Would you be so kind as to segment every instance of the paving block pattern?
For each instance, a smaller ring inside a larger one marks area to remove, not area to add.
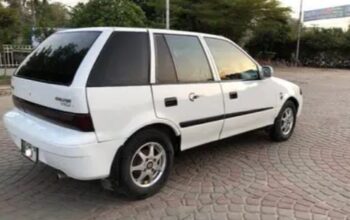
[[[305,99],[303,114],[299,119],[293,137],[287,142],[279,143],[271,142],[264,131],[257,131],[235,137],[181,153],[175,160],[174,168],[169,181],[162,191],[153,197],[139,201],[131,201],[102,189],[99,181],[78,181],[70,179],[57,180],[55,170],[42,164],[34,165],[28,160],[22,157],[10,139],[4,128],[2,120],[0,124],[0,220],[25,219],[111,219],[223,219],[346,219],[350,217],[350,71],[294,68],[276,69],[277,76],[293,81],[302,87]],[[0,97],[0,116],[12,106],[10,96]]]

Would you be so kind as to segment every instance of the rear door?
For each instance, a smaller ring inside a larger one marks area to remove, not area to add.
[[[224,112],[223,99],[220,84],[214,78],[205,51],[202,46],[201,40],[198,36],[155,33],[153,36],[155,51],[155,81],[152,87],[155,108],[157,117],[170,120],[179,126],[181,131],[182,150],[195,146],[216,140],[218,140],[223,124],[223,116]]]
[[[265,79],[260,79],[258,66],[248,55],[235,45],[225,39],[206,37],[205,40],[216,64],[216,69],[221,80],[221,84],[225,103],[225,120],[221,136],[223,138],[251,130],[263,127],[268,125],[273,124],[276,110],[275,108],[277,100],[271,78]]]
[[[150,61],[150,44],[149,35],[146,30],[138,29],[127,29],[125,30],[117,29],[109,38],[98,57],[91,72],[87,82],[87,93],[89,106],[96,131],[97,136],[100,141],[106,141],[115,139],[124,140],[137,130],[145,125],[144,123],[152,120],[155,116],[149,77]]]

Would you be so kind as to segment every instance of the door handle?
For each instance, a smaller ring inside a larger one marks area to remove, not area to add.
[[[175,97],[169,97],[164,99],[165,105],[167,107],[177,106],[178,104],[177,98]]]
[[[199,98],[200,98],[200,95],[198,95],[192,92],[192,93],[189,94],[189,100],[193,102],[194,101]]]
[[[237,99],[238,97],[238,96],[237,92],[234,91],[229,93],[229,98],[232,99]]]

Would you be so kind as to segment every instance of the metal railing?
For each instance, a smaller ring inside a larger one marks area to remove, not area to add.
[[[0,53],[0,68],[5,68],[3,69],[10,68],[15,68],[19,66],[19,65],[25,58],[33,49],[31,45],[10,45],[7,44],[3,45],[2,50]]]

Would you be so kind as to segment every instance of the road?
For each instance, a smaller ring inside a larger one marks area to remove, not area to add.
[[[206,219],[342,219],[350,218],[350,71],[294,68],[281,68],[276,70],[276,75],[294,82],[301,86],[304,92],[305,104],[302,115],[299,119],[293,136],[288,142],[278,143],[271,142],[263,131],[257,131],[207,145],[181,153],[175,160],[174,169],[166,186],[160,193],[148,199],[140,201],[131,201],[103,190],[98,181],[83,182],[70,179],[57,180],[55,171],[50,167],[40,164],[35,166],[28,160],[22,157],[6,133],[2,120],[0,120],[0,220],[25,219]],[[10,96],[0,97],[0,117],[12,106]]]

